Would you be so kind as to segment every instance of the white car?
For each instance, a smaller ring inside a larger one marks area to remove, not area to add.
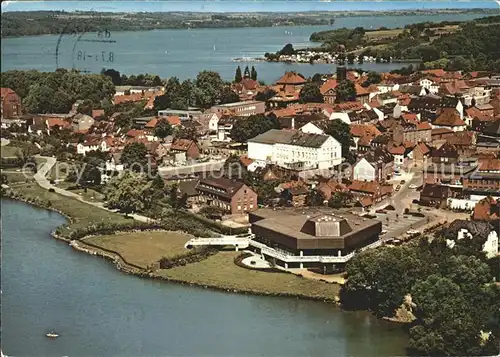
[[[414,184],[412,184],[408,186],[410,189],[416,189],[418,186]]]
[[[387,230],[382,230],[380,234],[381,235],[383,235],[387,233]]]
[[[409,230],[405,232],[407,233],[405,234],[411,235],[420,233],[419,231],[415,230]]]

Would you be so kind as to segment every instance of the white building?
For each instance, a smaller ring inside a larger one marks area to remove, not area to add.
[[[376,171],[375,167],[371,164],[364,158],[360,160],[354,165],[353,170],[353,180],[366,181],[375,181],[377,178]]]
[[[103,138],[96,138],[98,139],[91,138],[93,139],[89,139],[82,143],[78,143],[77,146],[77,153],[82,155],[86,155],[87,152],[94,151],[99,151],[106,152],[110,149],[105,139]]]
[[[316,134],[323,135],[325,134],[323,130],[318,127],[311,122],[309,122],[300,128],[299,130],[305,133]]]
[[[439,84],[427,78],[423,78],[419,81],[419,85],[426,89],[431,93],[433,94],[437,94],[439,90]]]
[[[495,230],[493,228],[489,234],[486,241],[483,245],[483,252],[485,252],[487,258],[491,258],[497,255],[499,251],[498,248],[498,236]],[[473,235],[465,228],[463,228],[458,231],[456,240],[467,239],[473,239]],[[447,239],[447,244],[449,248],[453,248],[456,244],[455,240]]]
[[[326,135],[306,133],[296,130],[282,130],[272,129],[252,139],[248,140],[248,157],[258,163],[263,164],[275,164],[286,168],[290,168],[302,170],[313,169],[328,169],[340,164],[342,160],[341,144],[331,136]]]

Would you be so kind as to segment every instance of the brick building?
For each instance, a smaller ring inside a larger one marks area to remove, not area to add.
[[[211,206],[218,207],[230,214],[243,214],[257,209],[257,195],[253,190],[243,183],[241,182],[225,178],[202,178],[198,183],[196,189],[199,194],[198,202]]]
[[[1,114],[1,118],[9,119],[21,116],[22,114],[21,99],[16,93],[16,92],[9,88],[1,88],[1,100],[0,104]]]

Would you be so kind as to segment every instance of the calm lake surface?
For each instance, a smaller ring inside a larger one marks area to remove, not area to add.
[[[200,70],[207,69],[217,71],[227,80],[233,80],[236,66],[255,65],[260,79],[268,83],[274,82],[287,70],[296,70],[306,76],[311,76],[315,73],[330,73],[335,71],[335,64],[293,64],[260,62],[250,63],[245,62],[239,63],[233,62],[234,58],[243,57],[250,58],[261,57],[267,52],[276,52],[286,44],[291,43],[297,48],[314,45],[308,39],[313,32],[344,27],[352,28],[356,27],[377,28],[384,26],[388,28],[400,27],[408,24],[427,21],[434,22],[458,20],[469,20],[483,16],[479,13],[475,14],[449,14],[418,16],[386,16],[338,18],[333,26],[274,27],[270,28],[247,28],[160,30],[133,32],[112,32],[109,38],[99,38],[96,33],[89,33],[63,36],[55,35],[3,39],[1,43],[2,55],[1,71],[13,69],[36,69],[44,71],[54,71],[57,67],[72,68],[98,73],[104,68],[113,68],[125,74],[153,73],[165,77],[177,76],[181,79],[194,78]],[[399,63],[384,64],[366,63],[362,65],[354,65],[369,70],[386,71],[401,67]],[[117,42],[95,42],[103,40]],[[59,46],[56,57],[56,48],[59,42]]]
[[[287,356],[384,356],[403,355],[407,338],[401,327],[378,320],[363,312],[346,312],[326,303],[292,299],[237,295],[138,278],[121,273],[103,259],[77,252],[65,243],[53,239],[49,233],[67,220],[58,214],[10,200],[2,200],[2,254],[2,350],[9,356],[214,356]],[[57,340],[48,340],[44,335],[52,329],[61,334]]]

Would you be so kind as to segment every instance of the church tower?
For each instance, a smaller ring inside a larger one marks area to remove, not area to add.
[[[345,50],[345,46],[343,45],[339,45],[338,49],[337,66],[337,71],[336,69],[337,77],[337,82],[339,82],[347,79],[347,70],[345,66],[346,58]]]

